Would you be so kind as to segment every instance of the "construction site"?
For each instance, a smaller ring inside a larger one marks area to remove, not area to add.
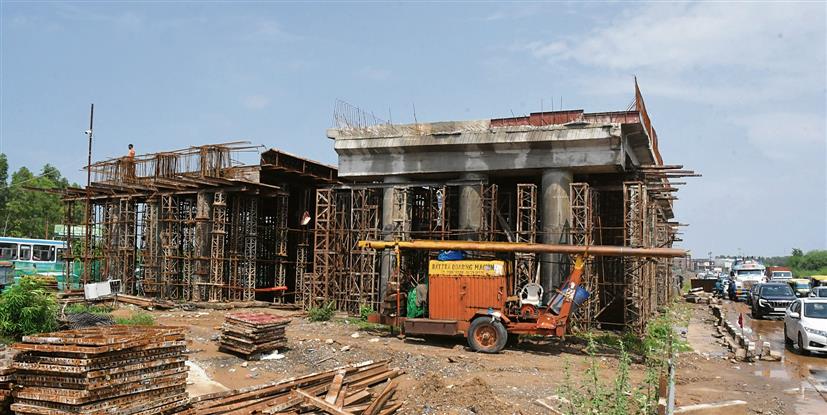
[[[673,246],[680,234],[673,207],[680,178],[697,175],[681,166],[665,164],[640,91],[636,88],[633,103],[622,111],[591,113],[583,110],[545,111],[521,117],[392,125],[344,102],[337,102],[325,140],[338,156],[337,167],[241,140],[96,161],[86,164],[88,186],[61,189],[66,233],[59,260],[65,264],[62,278],[42,276],[20,283],[59,291],[58,332],[24,334],[0,359],[0,406],[21,415],[116,414],[272,414],[539,413],[563,404],[541,377],[558,370],[555,360],[511,359],[510,355],[572,353],[579,366],[594,358],[594,345],[577,338],[597,331],[639,339],[648,338],[647,326],[672,306],[681,286],[671,262],[687,253]],[[664,408],[669,388],[652,386],[674,376],[674,365],[656,364],[640,405]],[[492,382],[510,384],[509,392],[493,394]],[[453,378],[464,382],[454,391]],[[469,348],[456,344],[462,336]]]
[[[749,413],[781,414],[798,399],[819,409],[819,386],[791,396],[787,381],[772,379],[781,341],[745,340],[708,295],[684,287],[686,251],[677,248],[683,224],[674,216],[678,188],[697,173],[680,165],[665,163],[642,94],[635,84],[633,103],[619,112],[543,111],[519,117],[393,125],[345,102],[336,102],[331,126],[319,140],[337,153],[336,167],[245,141],[199,145],[155,153],[87,162],[88,185],[59,191],[65,208],[62,288],[57,278],[47,287],[57,291],[59,332],[28,335],[0,354],[0,408],[31,415],[106,414],[414,414]],[[729,385],[753,382],[760,375],[764,393],[729,389]],[[728,304],[730,321],[740,312]],[[747,363],[759,372],[738,370]],[[676,302],[683,289],[687,302]]]
[[[337,104],[328,137],[339,158],[338,169],[275,149],[263,151],[245,142],[193,146],[185,149],[93,162],[89,167],[90,185],[65,192],[66,227],[86,229],[80,237],[68,234],[67,270],[80,270],[83,283],[118,279],[122,293],[182,303],[261,301],[309,308],[333,302],[338,310],[356,314],[366,307],[387,316],[404,316],[405,310],[395,310],[397,291],[403,295],[427,278],[428,263],[438,252],[410,252],[401,257],[400,278],[393,277],[397,261],[391,249],[378,250],[356,246],[359,240],[440,240],[622,246],[640,248],[670,248],[679,238],[679,225],[672,213],[680,178],[695,174],[679,165],[664,165],[658,146],[658,138],[638,89],[632,104],[622,111],[593,113],[575,110],[532,113],[528,116],[483,120],[399,125],[387,123],[343,102]],[[643,332],[649,318],[673,297],[677,287],[669,258],[589,257],[581,283],[592,295],[571,321],[578,326]],[[524,253],[503,254],[479,253],[476,257],[505,259],[513,271],[508,282],[513,293],[532,282],[541,285],[546,302],[572,268],[568,255]],[[260,152],[260,164],[243,165],[236,162],[242,152]]]

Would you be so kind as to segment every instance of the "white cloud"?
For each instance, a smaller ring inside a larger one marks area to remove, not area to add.
[[[250,95],[242,98],[242,104],[247,108],[251,110],[260,110],[265,108],[269,105],[271,101],[268,97],[261,95]]]
[[[798,99],[801,95],[823,94],[825,77],[825,4],[737,3],[719,3],[705,2],[685,4],[646,4],[623,12],[613,21],[583,35],[526,43],[523,49],[553,65],[574,64],[599,70],[599,75],[583,71],[575,80],[588,92],[628,94],[629,78],[638,74],[648,95],[657,95],[700,103],[731,104],[755,103],[764,100]]]
[[[745,128],[748,140],[765,155],[772,160],[803,161],[813,157],[823,160],[824,147],[827,140],[825,136],[825,120],[823,115],[787,112],[773,112],[733,118],[734,123]]]
[[[706,2],[686,4],[649,4],[625,12],[612,24],[606,25],[582,37],[571,37],[550,42],[535,42],[528,45],[534,56],[551,59],[573,60],[586,65],[618,70],[628,70],[655,67],[661,70],[693,71],[698,67],[734,65],[758,69],[790,69],[790,58],[795,62],[802,53],[810,53],[824,60],[823,33],[825,4],[821,3],[806,4],[758,3],[719,3]]]

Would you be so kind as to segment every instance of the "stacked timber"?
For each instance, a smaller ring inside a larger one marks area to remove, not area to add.
[[[32,278],[42,284],[45,289],[50,291],[57,292],[58,290],[58,283],[56,277],[47,275],[33,275]]]
[[[171,309],[176,306],[173,302],[166,300],[160,300],[124,294],[118,294],[115,300],[125,303],[135,305],[148,310],[157,309]]]
[[[187,404],[186,381],[187,374],[184,330],[180,328],[110,326],[58,332],[23,337],[23,341],[12,346],[20,352],[14,357],[15,381],[13,411],[19,415],[117,414],[122,415],[148,415],[165,413]]]
[[[368,361],[331,370],[271,383],[229,391],[220,392],[193,398],[187,411],[195,415],[288,414],[315,413],[366,415],[393,414],[402,406],[401,402],[393,402],[393,396],[397,387],[397,382],[393,380],[403,372],[397,368],[389,368],[387,361],[375,362]]]
[[[9,367],[2,367],[0,370],[0,414],[10,414],[10,406],[12,402],[12,397],[11,393],[13,385],[13,379],[14,369]]]
[[[256,312],[249,313],[238,313],[226,315],[222,328],[222,334],[219,340],[219,350],[238,354],[248,359],[257,357],[264,353],[268,353],[285,346],[287,342],[284,331],[291,320],[266,313]]]
[[[56,293],[56,295],[60,303],[63,304],[81,303],[86,302],[85,296],[83,290],[72,290],[68,291],[60,291]]]

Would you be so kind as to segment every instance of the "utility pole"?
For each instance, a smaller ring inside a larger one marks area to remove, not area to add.
[[[85,207],[85,244],[84,248],[83,275],[83,282],[84,286],[88,282],[91,270],[90,252],[91,248],[91,192],[90,188],[91,182],[91,171],[93,132],[94,106],[92,102],[90,110],[90,114],[89,129],[85,132],[88,137],[88,141],[87,174]]]

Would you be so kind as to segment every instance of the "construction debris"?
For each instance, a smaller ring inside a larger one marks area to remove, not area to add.
[[[82,312],[80,313],[70,313],[65,316],[65,319],[61,319],[61,329],[68,329],[75,330],[89,327],[102,326],[110,326],[114,325],[114,321],[111,316],[104,314],[98,314],[86,312]]]
[[[229,314],[225,316],[225,321],[222,327],[222,334],[219,340],[219,350],[239,354],[248,359],[257,358],[263,354],[275,351],[279,348],[286,346],[285,328],[291,320],[266,313],[255,312],[253,313],[243,313]]]
[[[14,358],[15,382],[13,411],[19,415],[97,414],[144,415],[165,413],[185,405],[187,400],[186,387],[187,375],[184,328],[110,326],[26,336],[12,347],[20,351]]]
[[[342,415],[353,414],[371,415],[395,413],[403,404],[392,400],[398,384],[392,380],[403,373],[399,368],[389,368],[388,361],[373,362],[368,361],[327,371],[256,386],[206,395],[191,399],[189,408],[175,414],[186,414],[202,415],[241,414],[326,413]]]
[[[116,296],[117,301],[138,306],[145,309],[171,309],[175,307],[174,302],[162,300],[157,300],[130,295],[120,294]]]

